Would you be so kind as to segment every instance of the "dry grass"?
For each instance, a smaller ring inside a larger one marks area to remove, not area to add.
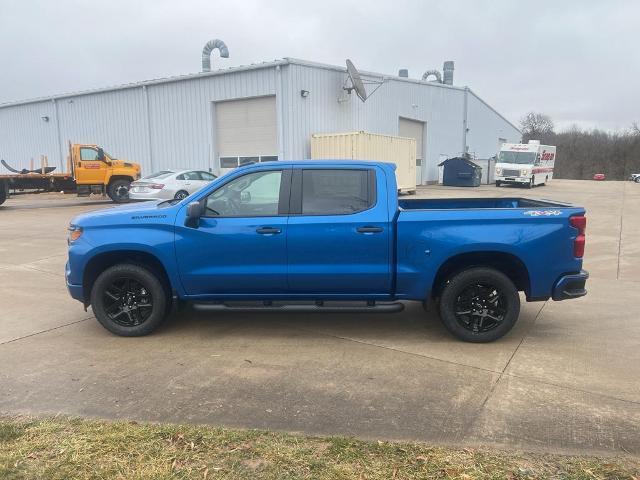
[[[373,442],[342,438],[318,438],[260,431],[235,430],[202,426],[183,426],[95,421],[59,418],[55,419],[6,419],[0,422],[0,478],[4,480],[19,479],[235,479],[286,479],[290,478],[331,479],[517,479],[544,478],[573,479],[640,479],[640,464],[631,458],[601,459],[590,457],[578,457],[508,453],[483,449],[463,449],[435,448],[421,443]]]

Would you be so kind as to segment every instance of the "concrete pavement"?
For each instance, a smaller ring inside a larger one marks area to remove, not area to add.
[[[420,305],[410,305],[403,313],[392,315],[342,314],[205,314],[188,309],[153,336],[131,340],[109,334],[65,292],[63,272],[67,223],[73,215],[94,208],[108,208],[111,204],[52,194],[13,197],[0,210],[0,413],[55,413],[157,421],[206,423],[327,434],[342,434],[376,438],[413,439],[456,445],[488,444],[525,450],[640,453],[640,316],[637,312],[636,289],[640,284],[640,248],[636,239],[640,229],[634,213],[640,206],[640,186],[629,182],[556,181],[532,191],[486,186],[475,189],[428,187],[418,191],[424,197],[487,196],[515,196],[544,197],[577,203],[588,207],[586,267],[591,273],[588,297],[573,301],[524,304],[519,322],[508,336],[492,344],[478,345],[455,341],[444,329],[433,312],[425,314]]]

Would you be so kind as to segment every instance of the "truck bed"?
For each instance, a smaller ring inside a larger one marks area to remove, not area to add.
[[[571,205],[559,202],[548,200],[520,198],[468,198],[436,199],[401,199],[398,201],[400,210],[440,210],[463,209],[509,209],[528,208],[571,207]]]

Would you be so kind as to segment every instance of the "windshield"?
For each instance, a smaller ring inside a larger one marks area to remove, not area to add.
[[[505,151],[500,151],[498,158],[498,163],[526,164],[535,164],[536,156],[536,152],[527,152]]]
[[[159,171],[143,177],[143,181],[145,179],[161,179],[166,178],[174,173],[173,171]]]

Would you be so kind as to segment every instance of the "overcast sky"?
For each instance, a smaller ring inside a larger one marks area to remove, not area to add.
[[[100,0],[0,0],[0,102],[69,92],[200,71],[202,45],[210,38],[222,38],[230,49],[230,59],[213,58],[213,69],[289,57],[340,65],[349,57],[362,70],[392,74],[405,67],[413,78],[420,78],[425,70],[442,67],[443,60],[455,60],[455,85],[467,85],[515,124],[529,110],[548,113],[560,128],[575,123],[581,126],[621,130],[640,118],[640,1],[546,0],[527,1],[503,0],[479,1],[377,0],[245,0],[179,0]]]

